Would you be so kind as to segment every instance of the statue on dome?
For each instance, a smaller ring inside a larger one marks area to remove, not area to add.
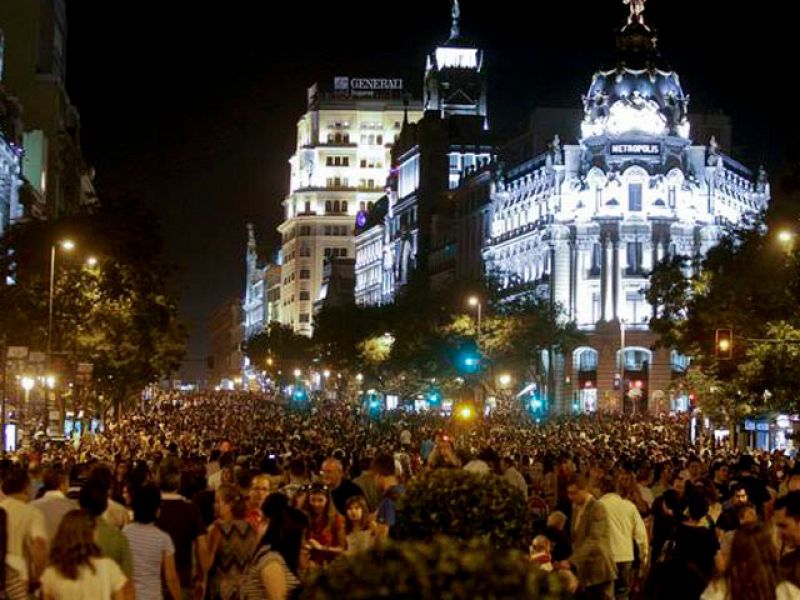
[[[559,135],[555,134],[554,138],[551,144],[551,149],[555,165],[563,165],[563,159],[561,147],[561,143]]]
[[[630,5],[630,15],[628,21],[628,25],[630,25],[634,22],[644,25],[643,17],[641,16],[645,9],[645,4],[646,0],[623,0],[624,5]]]
[[[451,13],[452,17],[451,34],[451,39],[459,38],[460,33],[459,23],[460,17],[460,9],[459,0],[453,0]]]
[[[712,135],[709,141],[708,147],[708,151],[707,166],[712,167],[717,166],[717,159],[719,156],[719,145],[717,141],[715,136]]]

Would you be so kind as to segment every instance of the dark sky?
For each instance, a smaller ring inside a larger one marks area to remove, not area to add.
[[[271,241],[281,216],[280,203],[286,192],[296,122],[305,108],[305,87],[317,80],[328,86],[334,75],[383,75],[403,78],[419,97],[426,53],[449,35],[449,0],[406,0],[402,2],[267,2],[252,0],[202,3],[179,0],[116,0],[112,2],[68,0],[68,91],[82,116],[84,150],[96,170],[99,196],[132,196],[156,213],[166,238],[167,259],[178,268],[182,315],[193,329],[188,355],[199,358],[208,354],[206,320],[212,309],[244,289],[245,222],[254,221],[261,242]],[[784,13],[783,3],[749,4],[692,0],[648,0],[645,21],[659,31],[661,53],[679,73],[693,110],[723,110],[734,119],[734,144],[762,159],[773,173],[797,136],[797,38],[794,15]],[[593,73],[606,57],[614,30],[623,24],[628,10],[620,0],[579,0],[568,2],[462,0],[462,30],[486,50],[490,81],[490,117],[493,127],[507,133],[516,129],[535,105],[577,107]]]

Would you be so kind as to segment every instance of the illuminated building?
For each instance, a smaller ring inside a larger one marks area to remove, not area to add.
[[[17,103],[7,96],[2,88],[3,74],[4,37],[0,30],[0,237],[6,232],[9,226],[22,216],[23,212],[19,199],[19,191],[22,184],[21,172],[22,152],[20,145],[21,133],[20,109]]]
[[[667,67],[657,52],[655,34],[636,13],[616,37],[617,65],[595,73],[585,98],[579,143],[563,145],[555,137],[548,152],[509,168],[491,188],[491,233],[483,252],[487,267],[503,272],[507,288],[534,289],[548,296],[563,309],[563,318],[574,321],[588,336],[588,343],[567,356],[551,356],[548,361],[552,413],[622,408],[627,411],[675,409],[667,393],[671,378],[685,369],[686,360],[668,349],[651,350],[657,338],[647,327],[654,310],[643,297],[653,265],[669,256],[701,257],[719,240],[726,224],[737,223],[767,207],[771,193],[763,169],[755,174],[724,153],[716,139],[692,139],[688,114],[688,101],[676,73]]]
[[[494,147],[488,131],[485,64],[483,51],[461,34],[459,3],[454,0],[450,37],[427,57],[424,82],[424,115],[418,122],[405,124],[392,151],[393,172],[388,185],[387,206],[382,205],[359,227],[356,242],[356,302],[362,306],[391,302],[415,272],[430,274],[430,266],[438,253],[448,253],[450,246],[438,247],[452,225],[452,213],[449,203],[449,193],[459,186],[464,172],[485,164],[493,158]],[[447,283],[448,274],[439,283]],[[450,258],[445,256],[445,263],[450,264]],[[376,291],[379,278],[380,294]],[[381,275],[377,276],[379,262]]]
[[[308,109],[297,124],[296,153],[290,159],[290,190],[283,203],[285,219],[278,228],[281,235],[283,255],[280,320],[300,334],[312,335],[314,303],[320,299],[325,260],[336,258],[355,258],[354,223],[358,214],[365,214],[383,194],[390,164],[390,152],[404,121],[413,122],[420,117],[419,105],[415,103],[404,105],[402,80],[335,77],[332,92],[324,93],[315,84],[308,91]]]

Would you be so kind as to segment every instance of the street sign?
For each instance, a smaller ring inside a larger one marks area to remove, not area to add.
[[[43,364],[46,360],[46,354],[43,352],[30,352],[28,356],[28,362],[32,364]]]
[[[10,360],[24,360],[28,355],[28,347],[22,346],[9,346],[7,350],[7,358]]]

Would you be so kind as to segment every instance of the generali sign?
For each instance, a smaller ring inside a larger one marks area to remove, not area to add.
[[[349,90],[356,91],[403,91],[403,79],[399,78],[351,78],[342,76],[334,77],[334,89],[337,91],[345,91]]]

